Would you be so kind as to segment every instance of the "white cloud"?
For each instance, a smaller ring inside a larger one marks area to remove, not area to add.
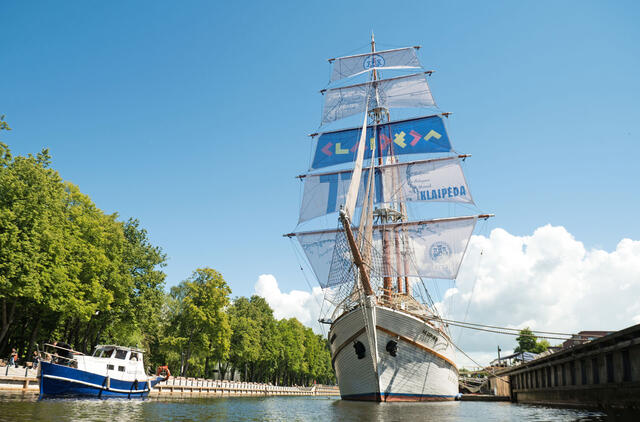
[[[588,250],[563,227],[547,225],[536,229],[532,236],[515,236],[500,228],[494,229],[489,236],[473,236],[455,286],[444,285],[438,307],[448,317],[455,320],[463,319],[468,308],[466,321],[513,328],[529,327],[540,330],[572,333],[584,330],[618,330],[640,322],[640,242],[624,238],[611,253],[600,249]],[[263,274],[259,277],[255,287],[256,294],[264,297],[273,309],[276,318],[295,317],[318,333],[322,332],[317,322],[323,297],[322,290],[317,286],[312,292],[296,290],[281,293],[274,275]],[[452,328],[453,341],[483,366],[496,357],[498,344],[504,356],[516,346],[515,337],[485,332]],[[459,364],[467,366],[475,365],[459,353]],[[559,344],[562,340],[549,340],[551,344]]]
[[[532,236],[514,236],[502,229],[494,229],[488,237],[473,236],[456,285],[458,291],[443,300],[442,308],[449,311],[449,317],[456,319],[464,318],[464,312],[469,304],[467,321],[518,328],[528,326],[533,329],[571,333],[583,330],[617,330],[640,322],[640,241],[622,239],[613,252],[596,249],[588,250],[563,227],[547,225],[536,229]],[[501,345],[504,354],[517,345],[512,337],[454,329],[454,342],[460,334],[460,346],[471,355],[479,357]],[[562,340],[549,340],[554,345]]]
[[[274,317],[278,319],[295,317],[303,324],[312,328],[318,333],[322,332],[317,321],[319,316],[323,299],[323,293],[320,287],[313,288],[312,292],[297,290],[293,290],[288,293],[281,292],[276,277],[270,274],[261,274],[254,287],[256,294],[265,298],[268,303],[274,311]]]

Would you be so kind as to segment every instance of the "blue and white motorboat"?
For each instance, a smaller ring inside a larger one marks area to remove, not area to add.
[[[40,397],[78,396],[101,398],[145,398],[156,384],[168,378],[168,374],[164,376],[149,376],[145,373],[143,361],[143,351],[138,349],[113,345],[98,345],[92,356],[86,355],[56,346],[52,346],[62,351],[53,355],[50,362],[42,361],[40,372]]]

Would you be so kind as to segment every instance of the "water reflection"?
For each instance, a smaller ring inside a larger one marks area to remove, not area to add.
[[[577,409],[556,408],[496,402],[375,403],[341,401],[328,397],[211,398],[185,397],[168,397],[140,400],[112,399],[108,400],[88,399],[58,399],[38,400],[38,395],[31,393],[0,394],[0,420],[41,421],[59,420],[72,421],[170,421],[174,420],[287,421],[345,420],[352,421],[489,421],[579,421],[583,422],[598,421],[640,421],[640,413],[602,412]]]

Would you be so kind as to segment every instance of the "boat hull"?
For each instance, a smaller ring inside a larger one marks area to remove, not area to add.
[[[120,380],[66,366],[46,362],[42,362],[40,376],[40,393],[42,397],[76,396],[102,398],[142,398],[147,396],[150,390],[155,384],[163,379],[159,377],[152,380],[132,381]]]
[[[458,392],[458,372],[454,360],[454,347],[448,338],[440,331],[416,317],[404,312],[376,305],[364,308],[359,307],[344,314],[334,322],[329,333],[333,364],[342,398],[346,400],[371,401],[437,401],[454,400]],[[366,348],[363,358],[358,358],[354,344],[359,341]],[[365,318],[369,327],[375,327],[375,336],[368,332],[365,326]],[[371,350],[370,343],[375,342],[377,350]],[[393,343],[396,345],[395,356],[392,355]]]

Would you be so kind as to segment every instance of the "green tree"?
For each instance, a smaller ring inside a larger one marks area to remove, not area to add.
[[[16,311],[35,310],[40,317],[40,307],[56,311],[64,307],[70,307],[78,302],[73,294],[75,286],[67,279],[67,268],[63,265],[68,254],[64,230],[65,220],[65,209],[64,204],[65,190],[58,173],[48,168],[49,158],[48,152],[44,150],[36,156],[12,157],[7,147],[0,168],[0,296],[2,303],[2,327],[0,331],[0,343],[4,342],[6,336],[16,317]]]
[[[547,340],[543,340],[538,342],[536,337],[531,330],[527,327],[519,332],[519,335],[516,339],[518,346],[514,349],[514,353],[527,352],[537,353],[541,353],[547,350],[550,346]]]
[[[244,297],[240,297],[235,299],[233,304],[229,309],[230,326],[232,331],[229,360],[233,368],[243,371],[244,379],[248,379],[248,366],[256,362],[260,359],[261,351],[261,346],[262,328],[259,319],[255,318],[255,311],[253,313],[251,301]]]
[[[550,343],[545,339],[542,340],[537,342],[536,346],[535,353],[541,353],[547,351],[549,347],[551,347]]]
[[[63,181],[57,172],[50,168],[51,157],[46,149],[35,155],[13,157],[8,146],[0,141],[0,352],[5,353],[10,344],[29,355],[36,342],[44,340],[64,340],[78,350],[88,351],[99,341],[146,347],[157,350],[157,334],[164,306],[164,274],[159,270],[166,258],[160,249],[152,245],[137,219],[122,223],[116,214],[106,215],[73,184]],[[10,129],[2,116],[0,120],[0,131]]]
[[[191,277],[171,289],[173,314],[169,329],[170,337],[165,337],[165,345],[174,350],[180,350],[181,375],[185,376],[188,372],[191,365],[197,366],[191,373],[203,375],[205,360],[209,357],[215,361],[226,359],[229,352],[231,332],[227,314],[224,309],[229,303],[230,289],[219,272],[209,268],[202,268],[195,270]]]

